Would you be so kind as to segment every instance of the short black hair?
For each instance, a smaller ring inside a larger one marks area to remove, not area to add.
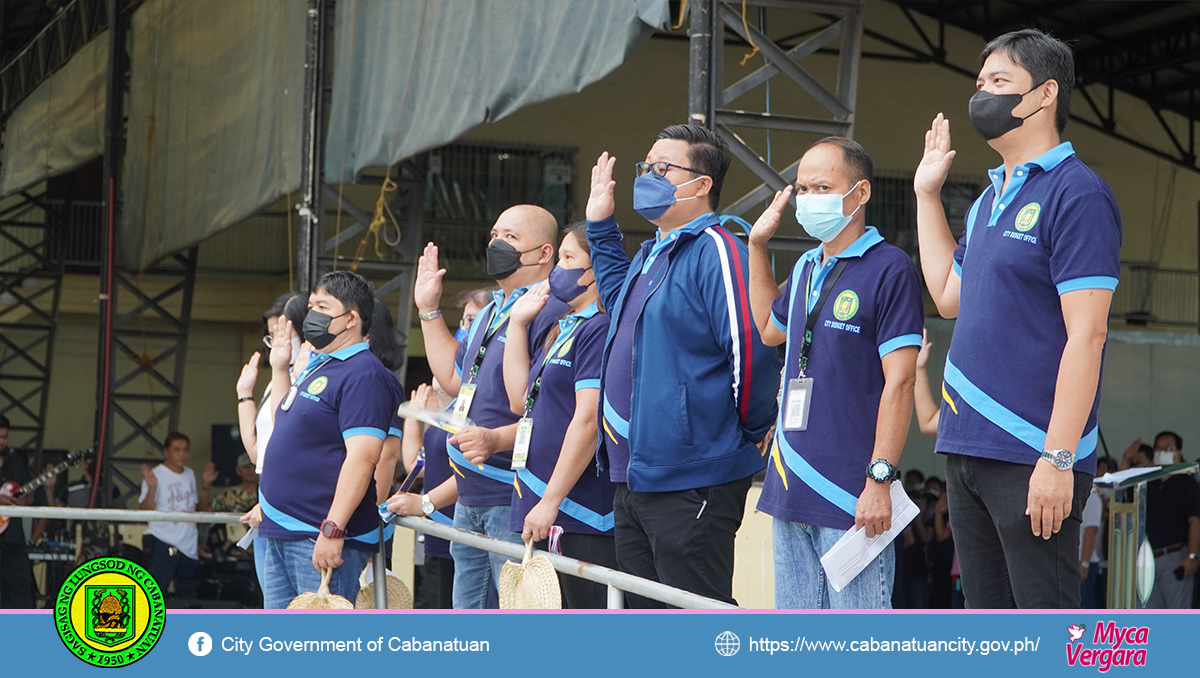
[[[1007,33],[995,38],[986,45],[980,56],[980,66],[984,64],[991,53],[1000,52],[1030,73],[1033,88],[1053,78],[1058,85],[1057,108],[1055,122],[1057,130],[1062,133],[1070,116],[1071,97],[1075,81],[1074,56],[1072,50],[1066,43],[1036,29],[1028,28]]]
[[[917,477],[917,482],[923,483],[925,479],[924,473],[917,469],[909,469],[905,474],[905,480],[914,475]]]
[[[264,336],[270,335],[273,329],[269,323],[270,319],[282,315],[291,321],[296,332],[304,339],[301,333],[305,316],[307,312],[307,299],[302,295],[296,292],[288,292],[276,298],[264,312],[262,318]]]
[[[861,144],[849,138],[837,136],[828,136],[814,143],[809,150],[823,144],[832,144],[841,150],[847,177],[855,186],[862,181],[873,183],[873,160],[871,156]]]
[[[730,163],[730,158],[727,144],[714,132],[702,126],[683,124],[666,127],[656,136],[655,141],[667,139],[685,141],[688,145],[688,161],[691,168],[712,179],[712,187],[709,192],[709,203],[712,210],[716,211],[719,205],[724,179]]]
[[[364,336],[368,336],[371,330],[374,306],[373,285],[359,274],[344,270],[326,273],[317,284],[313,291],[324,291],[332,296],[342,304],[345,312],[353,310],[358,311],[362,324],[361,331]]]
[[[404,363],[404,353],[397,342],[394,321],[386,305],[376,297],[373,304],[373,330],[368,337],[370,350],[388,370],[395,371]]]
[[[8,418],[4,414],[0,414],[0,429],[6,429],[10,428],[10,422]]]
[[[177,431],[170,431],[167,435],[163,442],[163,447],[164,451],[170,447],[172,443],[178,440],[182,440],[190,446],[190,438],[186,435]]]
[[[1167,436],[1171,436],[1175,441],[1175,449],[1182,452],[1183,446],[1183,442],[1181,436],[1173,431],[1165,430],[1156,435],[1154,439],[1156,442],[1160,437]]]

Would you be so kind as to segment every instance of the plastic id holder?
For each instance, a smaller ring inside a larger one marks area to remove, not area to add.
[[[466,420],[477,388],[474,383],[462,384],[453,412],[455,418],[459,420]]]
[[[531,439],[533,424],[533,420],[528,417],[522,417],[519,421],[513,451],[512,464],[511,468],[514,470],[522,469],[526,467]]]
[[[806,377],[792,379],[788,381],[785,397],[784,424],[783,431],[806,431],[809,415],[812,395],[813,379]]]

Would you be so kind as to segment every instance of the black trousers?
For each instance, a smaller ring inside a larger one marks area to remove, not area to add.
[[[732,592],[735,537],[743,518],[748,491],[752,483],[752,476],[721,485],[673,492],[632,492],[625,483],[617,485],[614,501],[615,545],[617,562],[621,571],[736,605]],[[664,608],[665,604],[627,593],[626,603],[629,608]]]
[[[177,549],[173,556],[170,552],[172,546],[152,535],[144,535],[143,544],[149,558],[149,571],[159,585],[165,598],[171,581],[175,581],[175,598],[182,600],[192,600],[196,598],[197,582],[195,571],[198,561],[193,560]]]
[[[619,570],[616,558],[614,537],[603,535],[565,533],[560,537],[561,555],[592,564]],[[559,573],[558,577],[563,597],[563,609],[607,609],[607,586],[578,577]],[[533,544],[537,549],[548,550],[548,540]]]
[[[9,609],[31,609],[35,608],[33,575],[26,545],[20,542],[0,542],[0,608]],[[12,520],[21,520],[20,517]]]
[[[1074,491],[1070,515],[1063,522],[1060,531],[1047,540],[1033,535],[1029,516],[1025,515],[1030,477],[1035,467],[984,458],[950,454],[946,464],[950,523],[952,528],[962,576],[961,580],[967,608],[1079,608],[1081,579],[1079,569],[1081,515],[1090,490],[1092,475],[1074,471]]]
[[[453,599],[454,561],[450,558],[427,555],[425,560],[423,589],[425,589],[427,609],[453,609]]]

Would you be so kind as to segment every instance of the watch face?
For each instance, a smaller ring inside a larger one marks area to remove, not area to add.
[[[876,461],[871,464],[870,469],[870,473],[873,479],[879,482],[883,482],[887,479],[889,474],[887,464],[881,461]]]

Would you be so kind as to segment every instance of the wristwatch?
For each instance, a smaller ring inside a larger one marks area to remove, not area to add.
[[[889,483],[900,478],[899,470],[888,460],[880,458],[872,461],[867,467],[866,472],[866,476],[873,481],[881,483]]]
[[[344,538],[346,534],[346,530],[339,527],[333,521],[326,519],[320,524],[320,531],[321,535],[331,539],[340,539]]]
[[[421,312],[420,311],[418,315],[420,320],[425,321],[431,321],[441,316],[442,314],[439,308],[427,313]]]
[[[435,506],[427,494],[423,494],[421,497],[421,509],[425,516],[431,516],[436,510]]]
[[[1190,553],[1186,556],[1190,559],[1194,561],[1200,560],[1200,553]]]
[[[1043,450],[1040,458],[1045,459],[1054,465],[1059,471],[1066,471],[1072,469],[1075,461],[1075,453],[1069,450],[1063,449],[1055,450]]]

